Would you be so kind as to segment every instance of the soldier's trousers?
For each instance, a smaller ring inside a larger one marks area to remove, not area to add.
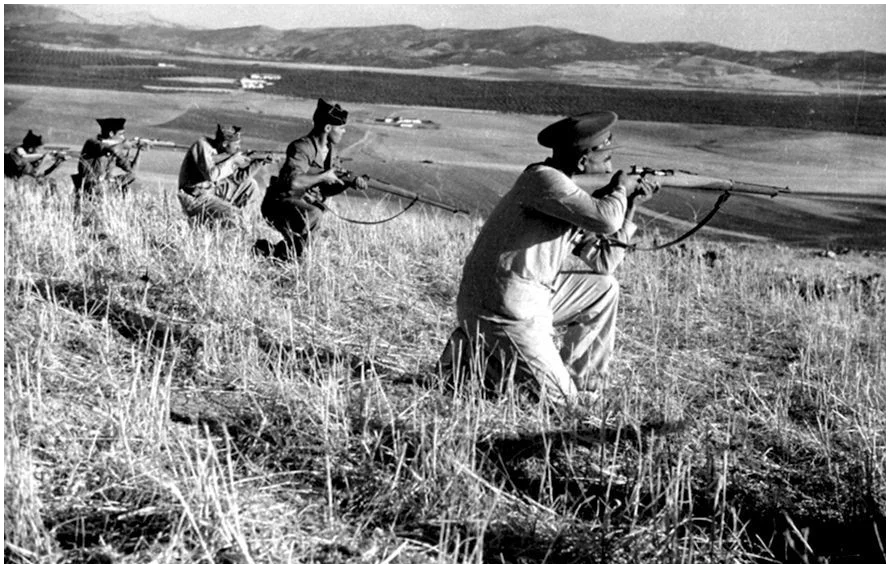
[[[230,177],[214,182],[205,182],[190,188],[180,188],[178,197],[184,213],[192,221],[230,227],[239,225],[240,210],[246,206],[257,191],[257,184],[252,177],[252,168],[244,168],[236,172]]]
[[[88,221],[95,216],[95,205],[99,203],[110,193],[119,192],[125,196],[136,180],[135,172],[128,172],[103,178],[85,177],[78,173],[71,176],[74,187],[74,202],[73,206],[75,216],[84,216],[84,221]]]
[[[300,198],[291,198],[286,197],[273,199],[268,198],[263,201],[261,208],[262,215],[285,239],[276,247],[275,256],[283,258],[290,255],[298,258],[309,245],[312,234],[320,228],[324,213],[324,208],[311,204]]]
[[[547,400],[560,404],[569,404],[576,401],[579,390],[593,390],[595,376],[605,374],[613,351],[619,294],[619,285],[612,275],[561,274],[554,285],[555,291],[548,306],[542,306],[535,316],[525,320],[509,320],[473,306],[458,305],[459,327],[452,334],[439,361],[444,374],[459,382],[466,379],[481,380],[488,391],[503,392],[511,383]],[[566,326],[560,350],[554,342],[555,327]]]

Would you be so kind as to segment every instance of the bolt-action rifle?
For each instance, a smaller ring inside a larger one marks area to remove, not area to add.
[[[705,176],[683,170],[665,169],[658,169],[633,165],[627,173],[628,176],[644,179],[650,176],[656,179],[660,184],[661,188],[680,188],[715,191],[722,192],[711,211],[706,215],[691,229],[672,241],[646,248],[610,240],[615,245],[638,250],[657,250],[671,246],[687,238],[706,225],[730,196],[736,194],[764,195],[772,198],[781,193],[791,193],[790,188],[763,184],[735,181],[730,179]],[[607,181],[605,185],[591,193],[595,197],[599,197],[611,191]],[[578,176],[579,183],[590,183],[601,176]]]
[[[61,145],[43,145],[43,149],[46,150],[46,153],[55,156],[59,157],[63,156],[67,157],[70,151],[69,147]]]
[[[361,177],[365,179],[369,188],[374,190],[393,195],[406,199],[436,207],[454,213],[459,213],[468,214],[468,211],[446,203],[426,198],[415,193],[383,180],[365,175],[357,176],[348,170],[339,168],[334,171],[337,175],[345,184],[353,186],[357,177]]]
[[[679,188],[720,191],[738,194],[744,194],[765,195],[774,197],[780,193],[791,193],[790,188],[747,182],[741,182],[730,179],[702,175],[679,169],[658,169],[633,165],[627,173],[628,176],[641,178],[652,177],[659,181],[662,188]],[[599,176],[578,176],[582,178],[599,178]],[[594,192],[595,197],[599,192]]]

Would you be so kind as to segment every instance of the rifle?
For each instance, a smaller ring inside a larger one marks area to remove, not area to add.
[[[191,144],[187,145],[179,144],[172,141],[155,139],[143,138],[137,137],[126,141],[136,145],[141,142],[151,147],[156,147],[159,149],[177,149],[188,150],[191,146]],[[282,150],[262,149],[253,149],[255,150],[243,151],[244,154],[249,155],[259,154],[276,155],[284,155],[286,152]]]
[[[711,211],[689,231],[667,243],[655,245],[651,247],[644,248],[614,240],[606,239],[614,245],[637,250],[654,251],[676,244],[690,236],[706,225],[717,212],[726,200],[733,194],[766,195],[771,198],[781,193],[791,193],[791,188],[746,182],[738,182],[730,179],[705,176],[683,170],[665,169],[657,169],[632,165],[627,175],[642,179],[649,175],[658,179],[662,188],[681,188],[716,191],[722,192]],[[605,194],[607,185],[592,192],[593,197],[600,197]],[[596,178],[600,176],[578,176],[579,181],[583,178]]]
[[[741,182],[726,178],[720,178],[698,174],[684,170],[674,169],[657,169],[632,165],[626,175],[642,178],[650,175],[659,181],[662,188],[679,188],[720,191],[738,194],[744,194],[765,195],[774,197],[780,193],[791,193],[791,188],[746,182]],[[579,176],[579,182],[586,178],[596,178],[600,180],[600,176]],[[594,192],[595,197],[599,192]]]
[[[43,145],[44,150],[46,150],[46,153],[55,156],[67,155],[71,150],[68,146],[60,145]]]
[[[454,213],[470,214],[467,210],[463,209],[441,202],[423,197],[415,193],[378,178],[372,178],[367,175],[357,176],[348,170],[339,168],[335,170],[336,175],[347,185],[354,185],[356,178],[361,177],[365,179],[370,189],[412,200],[412,202],[419,202],[445,210]]]
[[[151,138],[133,137],[135,138],[126,139],[124,143],[131,147],[136,146],[137,148],[141,146],[146,146],[150,148],[156,147],[163,148],[179,149],[181,148],[186,149],[189,147],[185,146],[179,145],[171,141]]]

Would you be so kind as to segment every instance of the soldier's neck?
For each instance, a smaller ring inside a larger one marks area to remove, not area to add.
[[[574,164],[563,163],[559,160],[551,156],[544,161],[544,164],[560,171],[570,178],[576,173],[576,168]]]

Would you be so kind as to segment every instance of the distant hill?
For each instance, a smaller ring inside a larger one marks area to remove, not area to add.
[[[4,25],[7,29],[12,26],[16,26],[41,23],[58,23],[89,24],[88,20],[66,9],[54,7],[34,5],[4,4]]]
[[[49,43],[98,48],[161,49],[168,52],[310,63],[405,68],[421,68],[448,65],[472,65],[512,69],[563,66],[583,62],[609,62],[646,68],[668,67],[672,70],[690,74],[725,74],[757,72],[818,82],[845,81],[875,88],[885,88],[886,54],[863,51],[822,53],[794,51],[770,52],[736,50],[708,43],[659,42],[655,43],[633,43],[616,41],[563,29],[535,26],[493,30],[425,29],[408,25],[344,28],[278,30],[261,25],[217,30],[196,30],[148,20],[137,25],[92,24],[65,9],[28,5],[5,5],[5,44]]]

